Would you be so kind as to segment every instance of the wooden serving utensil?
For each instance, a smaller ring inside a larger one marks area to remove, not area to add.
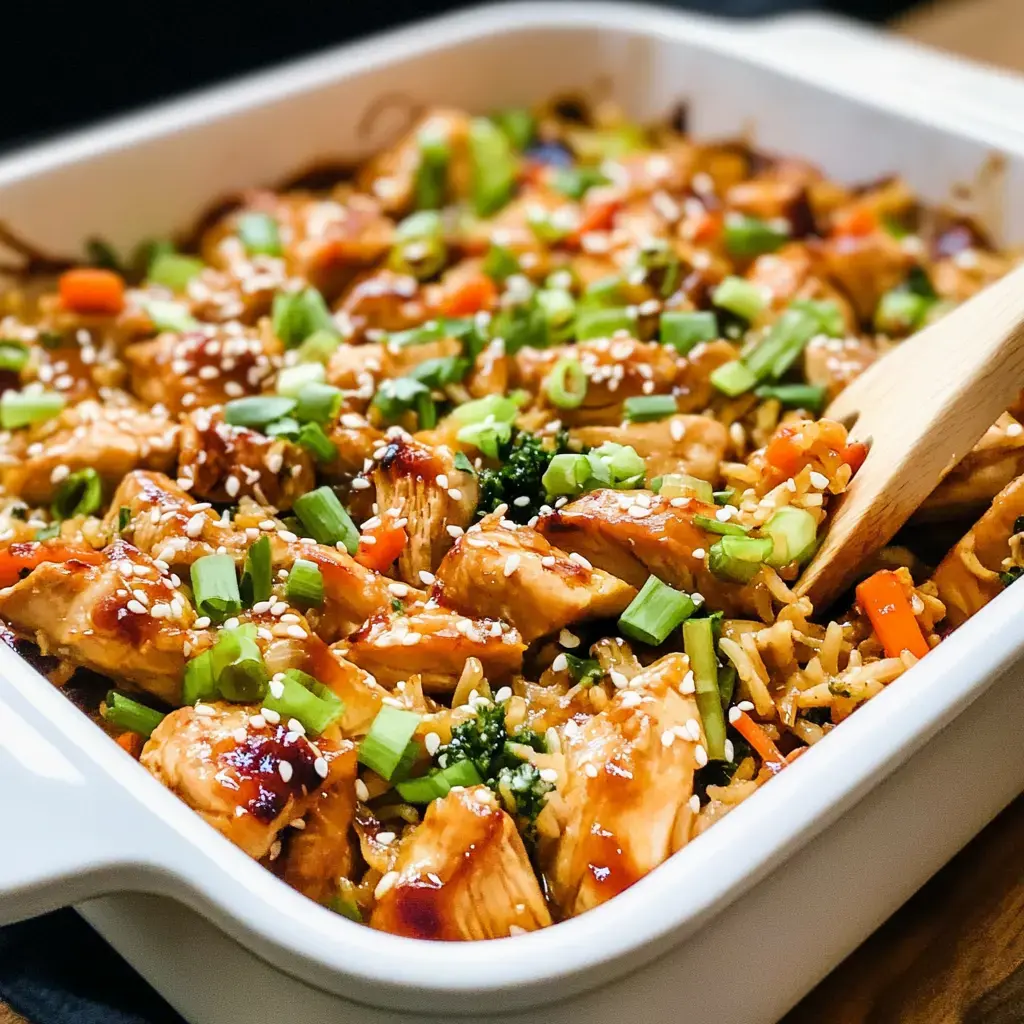
[[[889,541],[954,466],[961,460],[1024,387],[1024,264],[881,358],[832,402],[824,415],[850,426],[850,440],[869,443],[869,454],[831,517],[823,543],[797,583],[796,593],[809,596],[818,609],[826,607],[850,585],[867,559]]]

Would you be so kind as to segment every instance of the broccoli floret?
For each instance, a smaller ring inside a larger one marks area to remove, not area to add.
[[[552,443],[526,431],[518,431],[500,453],[502,464],[498,469],[485,469],[480,473],[478,514],[486,515],[502,504],[508,504],[507,517],[519,523],[526,523],[537,514],[546,497],[542,479],[554,455],[567,452],[567,433],[560,432]],[[524,505],[515,505],[515,499],[524,496],[530,500]]]
[[[539,753],[547,753],[547,744],[545,739],[542,735],[527,727],[521,727],[509,737],[510,742],[516,743],[528,746],[535,751]]]
[[[499,771],[496,782],[499,795],[505,800],[510,792],[515,803],[514,811],[520,830],[529,836],[537,817],[544,805],[546,796],[554,787],[552,783],[545,782],[541,777],[538,768],[527,762],[520,762],[516,765],[504,767]]]
[[[1000,573],[1000,579],[1003,583],[1005,587],[1012,584],[1024,574],[1024,568],[1017,566],[1013,566],[1008,569]]]
[[[437,751],[437,765],[442,768],[467,760],[473,763],[483,780],[493,779],[500,766],[505,744],[508,737],[505,725],[505,704],[478,705],[476,716],[453,728],[450,742]]]

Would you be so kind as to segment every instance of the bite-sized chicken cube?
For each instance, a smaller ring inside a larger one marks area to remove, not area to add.
[[[0,476],[5,491],[18,495],[30,504],[46,504],[52,501],[61,483],[70,473],[90,468],[98,472],[108,494],[124,475],[138,468],[165,470],[173,465],[178,445],[179,427],[164,411],[148,411],[131,400],[102,402],[88,400],[67,408],[56,417],[32,427],[0,436]]]
[[[322,473],[330,478],[341,476],[353,476],[361,472],[377,450],[387,443],[385,434],[369,423],[365,416],[355,412],[347,411],[341,413],[337,419],[325,425],[324,430],[336,450],[336,457],[320,468]]]
[[[570,440],[584,448],[597,447],[607,442],[630,445],[645,461],[648,482],[659,476],[674,473],[689,474],[712,483],[719,481],[721,462],[725,456],[729,441],[727,429],[721,422],[706,416],[677,415],[659,421],[612,427],[598,426],[579,427],[570,431]]]
[[[274,296],[286,286],[289,280],[286,265],[282,259],[265,255],[255,255],[243,260],[233,261],[225,267],[207,266],[187,283],[184,295],[191,315],[200,321],[216,323],[235,321],[254,326],[260,318],[271,313]]]
[[[793,237],[802,237],[814,229],[813,215],[810,208],[805,183],[784,177],[763,176],[733,185],[727,192],[724,198],[729,210],[764,220],[781,222]]]
[[[463,347],[456,338],[444,338],[413,345],[401,345],[391,342],[340,346],[332,355],[327,365],[327,381],[347,393],[351,400],[372,398],[380,381],[406,376],[418,366],[431,360],[459,355]]]
[[[385,267],[362,275],[345,293],[339,304],[339,310],[356,336],[365,336],[372,331],[396,332],[419,325],[427,319],[428,313],[421,295],[418,281],[410,275],[398,273]]]
[[[282,509],[290,509],[295,499],[316,487],[312,455],[297,444],[282,438],[269,437],[252,429],[226,424],[220,412],[200,409],[183,420],[177,478],[191,481],[190,493],[199,498],[216,502],[231,503],[243,496],[252,497],[262,505]]]
[[[581,725],[563,727],[562,744],[566,757],[566,786],[562,796],[565,805],[563,831],[548,856],[546,867],[553,899],[564,916],[574,916],[607,901],[656,868],[688,841],[694,812],[690,805],[695,767],[706,762],[700,713],[693,697],[679,693],[690,666],[684,654],[669,654],[647,668],[616,694],[610,706]]]
[[[438,602],[462,613],[511,622],[526,643],[584,619],[619,616],[637,593],[634,588],[601,570],[586,566],[552,545],[534,529],[491,515],[458,539],[440,565],[433,595]]]
[[[321,740],[317,743],[289,729],[285,723],[269,724],[254,707],[218,703],[181,708],[164,717],[142,750],[141,763],[158,780],[220,832],[255,860],[270,854],[281,829],[291,821],[302,817],[315,801],[321,789],[331,787],[334,775],[350,772],[351,746]]]
[[[345,643],[337,646],[347,659],[371,673],[383,685],[388,687],[415,674],[421,675],[423,688],[427,692],[450,693],[454,691],[468,658],[479,658],[488,681],[504,680],[521,668],[525,646],[518,632],[505,622],[463,616],[445,609],[428,607],[414,614],[376,614]]]
[[[871,321],[882,296],[904,281],[913,264],[913,257],[901,246],[900,242],[885,231],[877,231],[869,235],[841,235],[822,241],[818,247],[820,273],[848,297],[860,321],[867,323]]]
[[[34,640],[44,653],[50,653],[73,665],[88,668],[153,695],[170,704],[178,703],[195,612],[170,573],[158,568],[150,558],[125,541],[119,539],[102,551],[98,565],[75,559],[64,562],[44,562],[16,584],[0,592],[0,616],[21,635]]]
[[[377,901],[370,923],[373,928],[413,938],[444,940],[474,940],[506,937],[521,930],[531,931],[551,924],[551,918],[524,845],[512,820],[486,787],[454,788],[446,797],[431,804],[422,823],[403,841],[394,868],[377,886]]]
[[[602,489],[586,494],[564,506],[540,517],[537,528],[550,542],[563,549],[583,555],[587,561],[637,588],[641,588],[651,574],[688,593],[699,592],[714,609],[726,609],[726,615],[754,610],[749,588],[719,580],[707,567],[707,549],[718,538],[693,523],[694,514],[715,517],[716,507],[691,498],[668,498],[643,492]]]
[[[166,332],[151,340],[137,343],[127,349],[124,355],[131,368],[131,384],[133,392],[144,401],[161,405],[175,413],[224,402],[249,394],[259,393],[275,372],[280,361],[281,347],[270,335],[261,335],[236,323],[218,325],[205,325],[182,334]]]
[[[751,266],[746,275],[747,279],[761,288],[768,297],[771,305],[777,311],[784,310],[794,299],[808,299],[832,302],[840,312],[846,329],[851,332],[857,328],[857,318],[848,298],[832,284],[824,280],[813,254],[805,244],[787,244],[777,251],[759,256]]]
[[[1024,475],[1014,480],[997,495],[989,508],[943,559],[932,577],[947,613],[947,621],[954,626],[960,625],[1002,592],[1005,586],[999,575],[1003,560],[1011,555],[1009,541],[1015,532],[1014,523],[1024,512]]]
[[[819,336],[810,340],[804,351],[804,377],[809,384],[826,387],[828,401],[833,399],[847,386],[863,373],[880,355],[880,349],[873,343],[860,337],[849,337],[841,339]]]
[[[703,411],[721,394],[711,382],[711,374],[719,367],[736,359],[737,354],[734,346],[723,338],[706,343],[701,343],[694,347],[685,359],[681,360],[675,388],[676,405],[681,413]]]
[[[283,874],[284,880],[295,889],[318,902],[325,902],[338,891],[338,879],[350,876],[354,863],[355,845],[353,841],[352,825],[356,804],[355,783],[358,764],[356,744],[343,740],[333,753],[329,785],[324,785],[311,803],[302,823],[303,827],[292,832],[288,842]]]
[[[417,586],[422,581],[421,573],[432,573],[453,543],[452,530],[459,532],[470,525],[477,505],[478,487],[476,475],[456,468],[452,450],[442,445],[432,447],[410,440],[392,440],[377,462],[372,474],[378,509],[396,511],[400,519],[406,519],[405,527],[409,539],[398,559],[398,569],[400,578]]]

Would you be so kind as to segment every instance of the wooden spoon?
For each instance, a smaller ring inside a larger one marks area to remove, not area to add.
[[[1024,387],[1024,264],[929,327],[922,330],[875,363],[832,402],[824,415],[851,425],[851,440],[869,443],[869,454],[833,513],[823,544],[795,586],[797,594],[810,596],[817,609],[825,608],[850,585],[867,559],[887,543],[954,466],[961,460]]]

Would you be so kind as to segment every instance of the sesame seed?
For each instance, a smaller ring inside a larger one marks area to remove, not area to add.
[[[375,888],[374,893],[375,899],[380,900],[396,883],[400,877],[398,871],[390,871],[383,875]]]
[[[570,649],[576,649],[580,644],[580,638],[566,629],[564,627],[559,634],[559,642],[561,646]]]
[[[435,576],[427,570],[421,570],[418,574],[419,578],[424,585],[429,586],[435,582]]]
[[[299,540],[298,536],[291,531],[285,530],[278,530],[278,535],[281,540],[287,543],[293,543]]]
[[[321,756],[316,759],[314,763],[314,769],[321,778],[327,778],[329,771],[329,767],[327,761]]]
[[[283,616],[288,610],[288,605],[284,602],[278,601],[272,605],[269,611],[272,616],[277,617]]]
[[[138,600],[132,599],[126,605],[128,611],[138,614],[147,614],[147,609]]]
[[[699,797],[694,793],[690,798],[688,802],[689,807],[692,813],[697,814],[700,810],[700,802]]]
[[[286,784],[292,779],[293,773],[293,767],[288,761],[281,761],[278,765],[278,771],[281,778]]]
[[[202,616],[195,620],[195,628],[200,629],[204,629],[209,627],[211,623],[210,617]]]
[[[731,506],[726,506],[716,511],[715,516],[718,521],[723,523],[729,521],[733,515],[733,511]]]
[[[516,497],[513,501],[513,505],[517,507],[524,507],[528,505],[530,501],[530,497],[525,495]]]
[[[569,560],[574,562],[583,568],[588,570],[592,570],[593,566],[584,556],[576,552],[571,552],[568,556]]]
[[[552,555],[548,555],[541,558],[541,565],[546,568],[552,568],[556,563],[556,557]]]
[[[693,549],[692,556],[698,559],[702,559],[706,556],[706,552],[704,548],[700,547]]]
[[[445,490],[449,489],[449,480],[447,475],[443,473],[436,475],[436,481],[439,487]]]
[[[1024,425],[1015,422],[1008,425],[1005,430],[1006,437],[1016,437],[1024,433]]]
[[[434,732],[429,732],[424,738],[424,746],[430,756],[435,754],[441,745],[441,739],[438,733]]]
[[[829,482],[827,477],[823,474],[813,470],[810,474],[810,481],[813,486],[819,489],[825,489],[828,485]]]
[[[694,749],[694,758],[699,767],[707,766],[708,760],[708,755],[703,745],[697,744]]]
[[[725,759],[730,762],[734,761],[735,750],[733,742],[729,739],[724,740],[724,749]]]
[[[261,729],[265,727],[266,721],[261,714],[256,714],[249,717],[249,724],[252,728]]]
[[[237,629],[240,624],[238,617],[230,617],[224,621],[223,628],[229,630]]]
[[[244,727],[239,727],[231,734],[236,743],[243,743],[247,739],[248,733]]]
[[[742,712],[749,712],[754,710],[754,706],[753,703],[747,700],[742,700],[735,706]]]
[[[402,637],[402,646],[413,646],[420,642],[422,638],[422,634],[415,632],[409,632]]]
[[[667,748],[672,746],[676,738],[675,734],[670,728],[661,734],[661,742],[663,746]]]
[[[290,718],[287,724],[289,732],[296,734],[298,736],[305,736],[306,730],[303,724],[295,718]]]
[[[695,691],[695,679],[692,670],[686,673],[680,685],[680,692],[683,694],[693,694]]]
[[[460,501],[463,495],[461,490],[453,487],[448,489],[447,493],[449,497],[452,501]]]
[[[211,717],[215,715],[215,709],[209,705],[201,704],[196,704],[194,710],[196,714],[202,717]]]
[[[464,534],[463,528],[454,524],[450,524],[446,526],[446,531],[450,537],[456,539],[460,537]]]
[[[298,625],[290,624],[285,628],[285,633],[288,637],[296,639],[304,639],[308,637],[307,631]]]
[[[517,571],[521,560],[520,554],[510,554],[506,560],[503,570],[503,574],[505,577],[509,577]]]
[[[494,701],[497,703],[501,703],[511,698],[512,696],[512,689],[508,686],[502,686],[494,695]]]
[[[400,583],[390,583],[387,588],[390,594],[397,598],[403,598],[407,596],[409,592],[409,589],[407,585]]]
[[[261,716],[265,719],[265,721],[275,725],[279,723],[281,718],[280,713],[275,710],[270,708],[262,707],[260,711]]]
[[[629,682],[628,678],[622,673],[616,670],[610,670],[609,675],[614,687],[617,689],[623,689],[627,687]]]
[[[386,846],[394,842],[396,838],[396,833],[392,831],[382,831],[377,833],[376,838],[377,842]]]
[[[355,784],[355,792],[357,799],[364,802],[368,800],[370,796],[368,788],[363,780],[359,779],[356,779]]]

